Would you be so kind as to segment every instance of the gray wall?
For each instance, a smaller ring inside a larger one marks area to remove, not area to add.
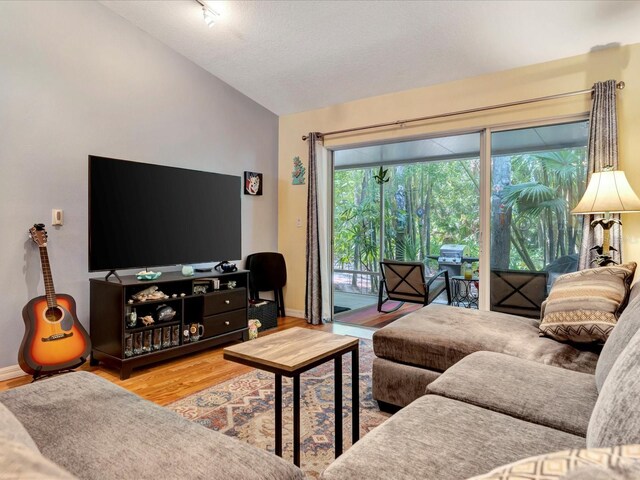
[[[239,175],[245,170],[264,172],[264,197],[243,197],[243,256],[255,251],[277,249],[277,159],[278,117],[96,2],[0,2],[0,7],[0,312],[0,368],[16,364],[18,348],[24,332],[21,309],[30,298],[44,293],[37,247],[27,237],[27,229],[35,222],[47,223],[49,250],[56,290],[75,296],[81,321],[88,329],[89,289],[87,263],[87,155],[92,154]],[[64,208],[65,226],[51,227],[51,208]]]

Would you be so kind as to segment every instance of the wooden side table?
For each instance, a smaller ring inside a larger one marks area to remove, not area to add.
[[[275,374],[275,454],[282,457],[282,376],[293,378],[293,442],[294,464],[300,467],[300,374],[331,360],[335,360],[335,457],[341,456],[343,448],[342,355],[352,352],[352,440],[354,444],[359,438],[359,339],[306,328],[295,327],[290,329],[229,347],[222,350],[225,359],[270,372]]]

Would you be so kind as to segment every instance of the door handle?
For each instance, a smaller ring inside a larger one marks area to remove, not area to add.
[[[230,305],[230,300],[225,300],[224,303],[228,305],[229,303]]]

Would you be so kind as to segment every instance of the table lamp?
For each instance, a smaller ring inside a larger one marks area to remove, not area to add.
[[[610,167],[604,167],[601,172],[593,173],[586,190],[578,205],[572,210],[571,214],[604,214],[604,218],[596,218],[591,223],[592,228],[599,224],[603,229],[603,241],[601,257],[609,257],[610,249],[610,229],[615,223],[622,224],[619,220],[610,217],[610,213],[633,212],[640,212],[640,200],[629,184],[623,171],[615,170]]]

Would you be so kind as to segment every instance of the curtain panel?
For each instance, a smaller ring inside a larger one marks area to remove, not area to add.
[[[306,244],[306,277],[305,318],[309,324],[318,324],[331,320],[330,283],[330,277],[331,271],[329,253],[330,237],[331,233],[328,219],[330,206],[329,202],[331,173],[331,154],[323,145],[322,141],[317,133],[310,133],[308,137],[309,154],[308,169],[307,221]]]
[[[618,170],[618,146],[616,96],[616,79],[594,84],[593,91],[588,148],[587,184],[591,179],[592,173],[599,172],[606,166],[612,166],[614,170]],[[583,224],[583,235],[579,259],[579,270],[598,266],[593,261],[597,253],[590,249],[596,245],[602,245],[603,239],[603,233],[601,228],[593,228],[590,223],[595,219],[595,215],[584,215]],[[613,227],[610,232],[611,257],[620,264],[622,257],[622,241],[620,228]],[[611,214],[612,218],[620,218],[620,214]]]

